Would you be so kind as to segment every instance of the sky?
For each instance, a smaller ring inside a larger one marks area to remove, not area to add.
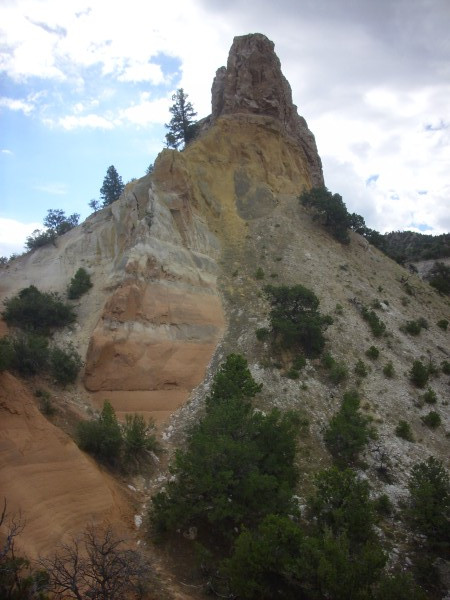
[[[322,161],[326,187],[342,196],[349,211],[364,215],[367,225],[379,231],[410,230],[439,235],[450,230],[450,0],[226,0],[129,0],[120,3],[107,0],[0,0],[0,257],[23,251],[26,236],[41,226],[48,209],[63,209],[68,214],[79,213],[82,220],[90,214],[89,200],[98,199],[107,168],[113,164],[125,182],[142,176],[164,146],[172,94],[182,86],[201,119],[211,112],[211,86],[216,70],[226,63],[233,36],[259,32],[270,38],[292,89],[294,102],[314,134]]]

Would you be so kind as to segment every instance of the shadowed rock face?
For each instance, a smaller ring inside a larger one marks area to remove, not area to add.
[[[306,154],[311,174],[312,184],[316,186],[324,185],[321,161],[317,151],[315,140],[304,118],[298,115],[297,108],[292,101],[292,93],[289,83],[282,73],[280,62],[274,50],[274,43],[262,34],[251,34],[235,37],[228,58],[227,67],[218,68],[212,88],[212,121],[223,115],[247,113],[272,117],[280,121],[285,132],[296,140]]]

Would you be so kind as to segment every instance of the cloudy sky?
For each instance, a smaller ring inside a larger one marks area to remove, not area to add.
[[[261,32],[273,40],[285,75],[291,84],[294,100],[316,138],[328,189],[341,194],[349,209],[363,215],[368,225],[381,231],[410,229],[436,234],[450,231],[450,0],[225,0],[129,0],[120,3],[109,0],[0,0],[0,256],[22,251],[25,237],[41,223],[49,208],[63,208],[67,214],[78,212],[84,219],[89,213],[88,202],[98,196],[108,166],[113,164],[125,181],[143,175],[163,146],[173,91],[183,86],[201,118],[210,112],[210,88],[216,69],[225,64],[234,35]]]

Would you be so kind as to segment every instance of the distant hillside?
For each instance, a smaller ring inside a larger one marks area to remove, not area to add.
[[[407,261],[414,262],[425,260],[440,259],[450,257],[450,233],[435,236],[408,231],[395,231],[383,235],[383,246],[381,249],[389,256],[401,264]]]

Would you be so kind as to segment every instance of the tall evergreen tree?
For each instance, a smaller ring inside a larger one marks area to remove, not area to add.
[[[100,196],[103,201],[103,208],[111,204],[119,198],[125,186],[124,185],[122,179],[113,165],[112,165],[107,169],[107,173],[104,179],[103,184],[100,190]]]
[[[195,123],[194,118],[197,114],[194,109],[191,103],[187,101],[188,95],[184,93],[183,87],[181,88],[171,97],[175,104],[169,109],[173,116],[169,124],[164,125],[170,130],[166,135],[167,146],[177,149],[181,144],[185,144],[193,137],[195,130]]]

